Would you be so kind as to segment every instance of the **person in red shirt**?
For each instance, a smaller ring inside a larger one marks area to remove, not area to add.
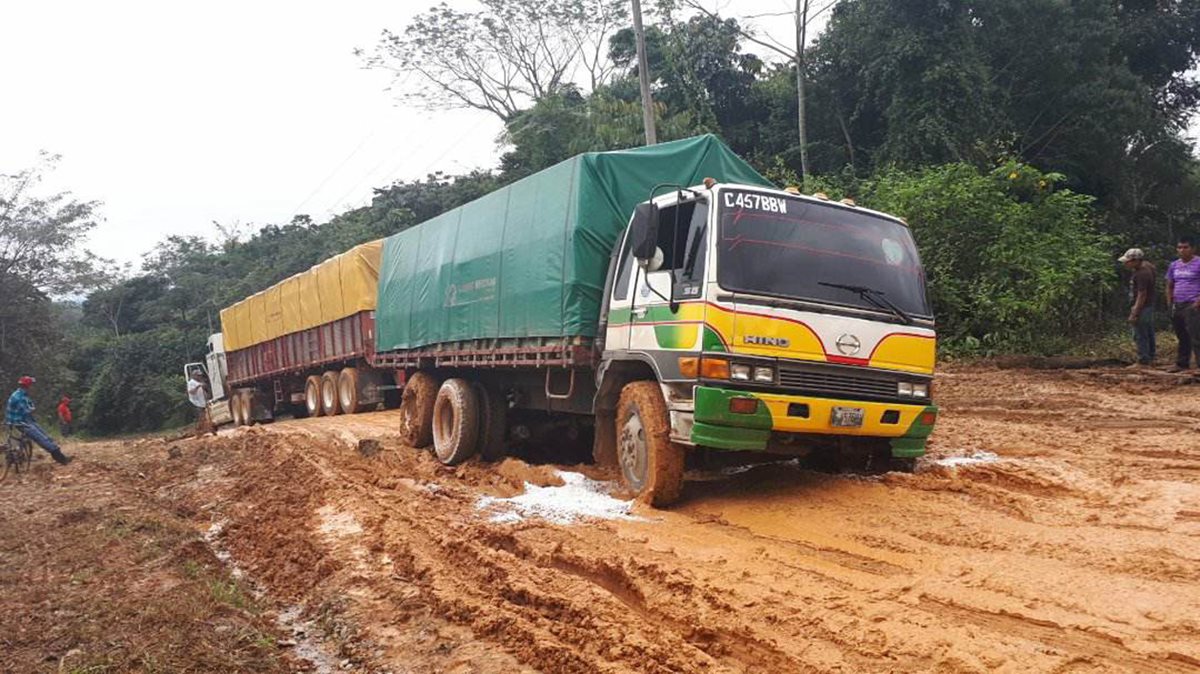
[[[63,437],[70,435],[72,428],[72,413],[69,405],[71,401],[70,397],[63,395],[59,403],[57,409],[60,430]]]

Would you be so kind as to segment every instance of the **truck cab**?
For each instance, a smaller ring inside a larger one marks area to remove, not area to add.
[[[638,370],[652,369],[669,415],[669,442],[680,447],[789,453],[856,453],[872,467],[908,468],[923,452],[938,412],[931,399],[936,343],[935,326],[919,255],[908,225],[897,217],[826,198],[767,188],[706,181],[706,185],[675,190],[639,205],[613,258],[609,276],[596,414],[615,413],[615,438],[610,438],[625,481],[635,487],[653,480],[655,450],[644,420],[624,410],[619,392]]]
[[[229,400],[228,373],[222,333],[215,333],[208,337],[204,362],[185,363],[184,370],[185,381],[191,378],[191,374],[197,370],[201,371],[207,379],[210,396],[209,405],[210,420],[216,427],[233,421]]]

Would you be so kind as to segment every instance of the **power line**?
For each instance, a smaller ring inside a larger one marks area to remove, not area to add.
[[[465,132],[458,135],[457,139],[440,154],[426,165],[420,174],[425,175],[436,165],[459,146],[462,142],[485,122],[487,118],[481,116],[479,120]],[[339,206],[350,194],[361,189],[363,184],[359,183],[347,190],[343,195],[333,202],[326,213],[334,216],[333,210]],[[385,174],[388,178],[389,183],[407,160],[407,158]]]
[[[352,151],[323,179],[293,211],[288,221],[293,219],[308,202],[356,155],[376,133],[376,130],[372,130],[368,135],[364,137]]]

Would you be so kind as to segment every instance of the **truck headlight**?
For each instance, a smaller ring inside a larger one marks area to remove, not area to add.
[[[928,384],[922,383],[917,383],[912,385],[912,389],[914,397],[927,398],[929,393],[928,390]]]
[[[898,382],[897,395],[905,397],[912,397],[914,394],[914,384],[907,382]]]
[[[774,382],[774,370],[772,367],[764,366],[759,366],[754,368],[753,373],[753,378],[755,382],[769,384]]]
[[[749,365],[741,364],[731,364],[729,377],[731,380],[742,381],[749,381],[751,377],[751,368]]]

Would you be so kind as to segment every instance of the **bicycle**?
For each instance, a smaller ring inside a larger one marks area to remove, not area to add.
[[[4,473],[0,476],[0,480],[6,479],[9,473],[19,474],[23,470],[27,471],[32,460],[33,450],[33,443],[19,428],[9,425],[4,450]]]

